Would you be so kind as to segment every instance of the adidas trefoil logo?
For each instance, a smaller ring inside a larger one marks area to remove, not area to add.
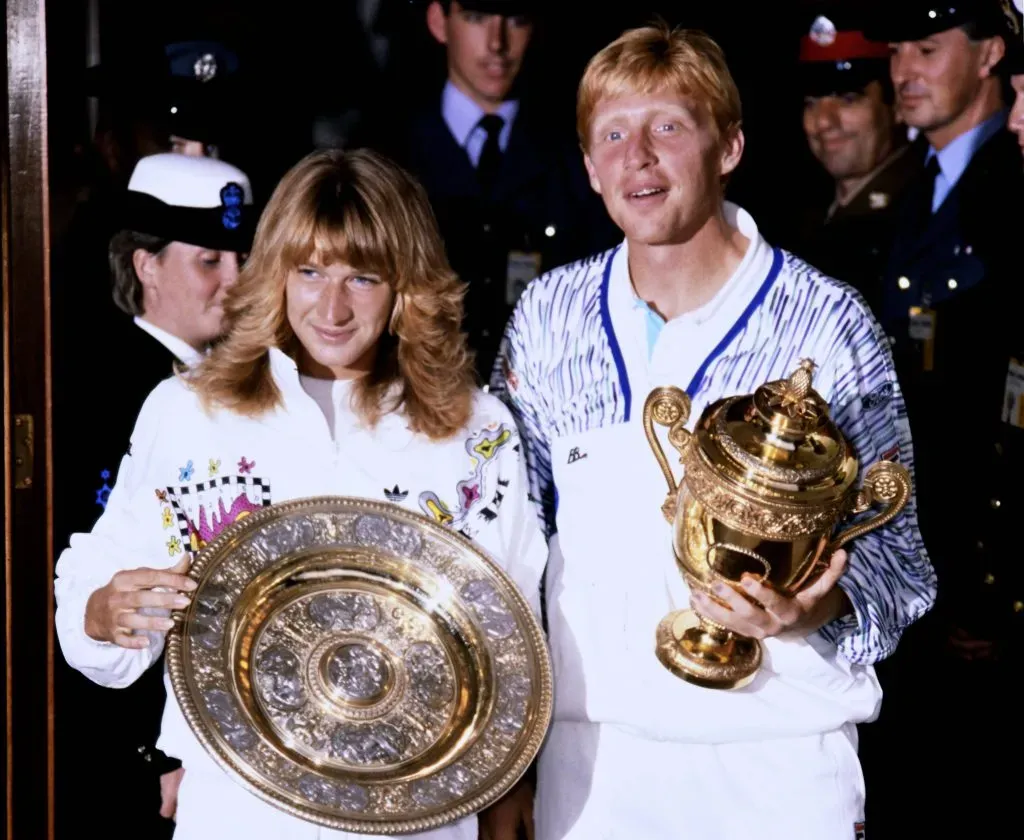
[[[408,495],[408,490],[400,490],[399,486],[396,484],[393,489],[389,490],[385,488],[384,493],[387,499],[392,502],[400,502],[405,500]]]

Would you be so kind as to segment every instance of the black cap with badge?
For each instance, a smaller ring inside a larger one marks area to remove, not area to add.
[[[232,100],[239,94],[236,83],[239,61],[237,55],[221,43],[213,41],[183,41],[165,45],[164,49],[168,73],[162,84],[166,123],[169,135],[210,145],[220,144],[231,127]]]
[[[238,55],[221,42],[209,40],[183,40],[162,44],[144,42],[110,52],[101,63],[88,68],[82,78],[84,94],[102,99],[152,119],[167,135],[217,146],[235,129],[237,105],[241,90]]]
[[[865,35],[875,41],[888,42],[916,41],[961,26],[970,27],[972,36],[979,38],[1005,36],[1016,19],[1012,0],[899,0],[895,2],[876,3],[872,21],[866,29]]]
[[[119,227],[169,240],[182,242],[213,250],[247,253],[250,249],[256,220],[249,177],[239,169],[221,160],[170,153],[143,157],[135,166],[119,214]]]

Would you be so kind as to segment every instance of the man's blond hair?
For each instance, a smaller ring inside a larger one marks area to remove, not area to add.
[[[720,46],[702,31],[670,27],[664,21],[644,27],[629,30],[599,52],[588,63],[578,88],[577,105],[577,130],[581,145],[588,149],[590,124],[599,101],[624,95],[672,92],[691,98],[706,108],[711,117],[718,139],[727,138],[741,126],[741,105],[739,93]]]

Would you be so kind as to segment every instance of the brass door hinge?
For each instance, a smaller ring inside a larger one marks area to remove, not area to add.
[[[34,427],[32,415],[24,414],[15,415],[14,426],[14,439],[13,443],[14,455],[14,489],[27,489],[33,487],[34,447]]]

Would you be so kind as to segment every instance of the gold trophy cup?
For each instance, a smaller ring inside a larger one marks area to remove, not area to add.
[[[691,590],[700,589],[713,598],[710,586],[717,580],[736,588],[745,573],[789,596],[811,584],[825,569],[833,552],[849,541],[888,523],[900,513],[911,495],[909,471],[897,463],[881,460],[867,469],[861,489],[855,486],[859,463],[830,416],[827,404],[811,386],[815,363],[805,359],[788,379],[768,382],[749,395],[733,396],[708,405],[692,433],[684,428],[691,410],[688,394],[675,387],[655,388],[645,402],[643,420],[648,440],[670,489],[662,510],[672,526],[675,559]],[[760,642],[730,631],[691,610],[679,610],[664,617],[657,628],[657,656],[664,666],[681,678],[704,687],[726,689],[746,686],[758,672],[762,657]],[[668,440],[681,455],[684,479],[678,484],[655,432],[655,424],[668,427]],[[836,534],[837,525],[876,506],[878,513]]]

